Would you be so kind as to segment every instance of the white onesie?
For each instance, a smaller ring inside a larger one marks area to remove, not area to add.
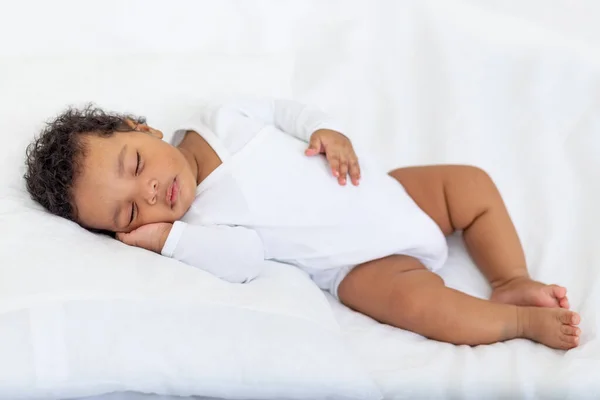
[[[195,201],[180,222],[175,222],[161,253],[207,271],[230,282],[247,282],[258,274],[262,259],[269,259],[294,265],[307,272],[320,288],[328,290],[337,298],[337,288],[350,269],[361,263],[393,254],[404,254],[417,258],[431,271],[442,266],[447,256],[447,245],[444,235],[433,220],[417,206],[401,185],[364,154],[358,154],[361,171],[360,185],[356,187],[349,183],[340,187],[324,156],[307,157],[304,153],[311,134],[318,129],[327,128],[343,132],[319,110],[292,101],[268,99],[205,107],[175,134],[171,144],[178,145],[187,130],[194,130],[203,137],[223,161],[197,188]]]

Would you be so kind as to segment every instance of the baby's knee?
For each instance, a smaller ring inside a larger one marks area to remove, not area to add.
[[[488,172],[481,168],[476,166],[465,165],[459,167],[464,177],[474,185],[479,188],[486,188],[491,186],[495,186],[494,182]]]
[[[391,311],[407,323],[419,318],[438,300],[436,294],[445,284],[443,280],[439,275],[423,269],[404,272],[406,273],[395,277],[395,281],[389,298],[390,302],[389,306]]]

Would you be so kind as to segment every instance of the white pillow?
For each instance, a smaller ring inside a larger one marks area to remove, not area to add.
[[[146,251],[126,246],[108,237],[97,237],[70,223],[34,210],[14,212],[7,204],[15,200],[3,199],[0,203],[0,212],[9,209],[13,211],[0,216],[0,223],[11,235],[3,235],[0,257],[0,398],[4,399],[65,398],[93,395],[116,391],[134,391],[163,394],[211,396],[225,398],[336,398],[359,399],[380,398],[379,393],[371,380],[357,365],[345,347],[328,305],[320,291],[303,272],[287,265],[265,261],[263,273],[248,285],[229,284],[202,271]]]
[[[129,247],[107,237],[96,236],[67,221],[44,213],[25,193],[22,180],[24,148],[50,112],[57,112],[67,103],[94,100],[109,108],[146,114],[151,124],[168,132],[191,108],[196,97],[227,95],[233,92],[285,96],[292,68],[282,57],[255,56],[249,57],[221,57],[213,60],[202,57],[135,58],[9,59],[0,65],[0,107],[11,112],[0,121],[0,228],[0,399],[64,399],[120,391],[133,391],[171,395],[195,395],[236,399],[242,398],[287,399],[305,398],[380,399],[380,393],[368,375],[358,366],[343,341],[324,296],[303,272],[287,265],[265,262],[263,274],[247,285],[228,284],[204,272],[144,250]]]

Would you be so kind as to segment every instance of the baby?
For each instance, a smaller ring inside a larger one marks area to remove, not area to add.
[[[358,156],[343,131],[320,110],[287,100],[265,99],[205,107],[175,132],[171,144],[162,141],[162,133],[134,116],[105,112],[97,108],[69,109],[49,124],[27,150],[26,185],[33,198],[52,213],[74,221],[89,230],[114,234],[123,243],[153,251],[209,272],[222,279],[236,283],[246,282],[258,275],[264,258],[290,264],[304,270],[319,287],[329,291],[344,304],[379,321],[441,341],[471,345],[488,344],[516,338],[527,338],[560,350],[578,346],[580,315],[570,310],[565,287],[537,282],[529,277],[520,241],[496,186],[485,172],[472,166],[428,166],[397,169],[387,173],[365,154]],[[435,271],[443,265],[447,256],[446,236],[461,230],[468,251],[493,288],[490,302],[447,288]]]

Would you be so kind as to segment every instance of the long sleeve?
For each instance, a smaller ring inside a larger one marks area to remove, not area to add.
[[[161,252],[163,256],[171,257],[191,266],[204,270],[220,278],[233,283],[244,283],[250,281],[259,274],[261,264],[264,259],[264,252],[262,242],[255,231],[241,227],[192,225],[176,220]]]
[[[273,125],[284,132],[306,142],[310,140],[311,135],[317,130],[322,129],[330,129],[343,133],[343,128],[329,116],[321,110],[313,106],[306,105],[292,100],[267,98],[255,100],[240,101],[224,104],[225,107],[237,111],[250,118],[268,124]]]

